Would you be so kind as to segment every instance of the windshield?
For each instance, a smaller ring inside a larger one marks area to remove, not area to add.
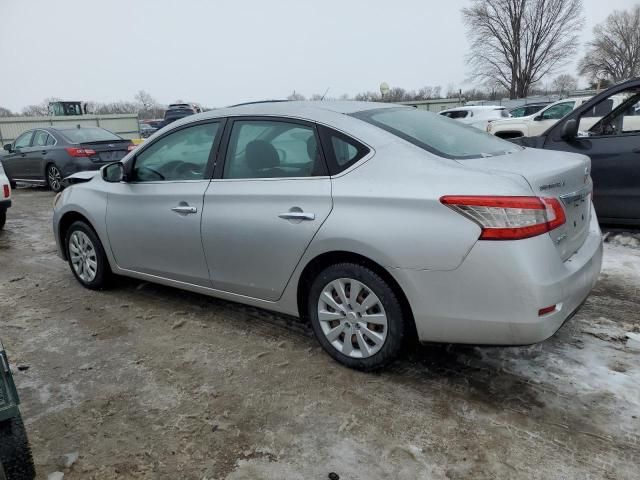
[[[70,129],[60,130],[60,133],[68,140],[72,143],[81,143],[101,141],[117,141],[122,140],[122,138],[105,129],[99,128],[76,128]]]
[[[353,116],[379,127],[413,144],[430,152],[446,158],[457,159],[469,159],[508,154],[522,149],[516,145],[486,133],[478,129],[440,115],[422,110],[402,107],[398,108],[386,108],[364,111],[353,114]]]

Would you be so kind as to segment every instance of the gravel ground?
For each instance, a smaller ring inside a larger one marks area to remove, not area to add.
[[[344,480],[395,479],[567,479],[637,479],[640,460],[640,351],[633,348],[634,332],[640,332],[640,248],[618,234],[605,245],[605,264],[599,283],[583,308],[551,339],[535,346],[507,348],[434,345],[413,348],[399,363],[379,374],[365,374],[342,368],[321,351],[307,328],[278,315],[156,285],[123,279],[113,291],[93,292],[82,288],[56,253],[50,225],[52,193],[38,188],[17,188],[6,228],[0,235],[0,332],[11,359],[40,479],[59,469],[67,479],[325,479],[334,471]],[[60,467],[60,456],[78,451],[80,458],[69,468]]]

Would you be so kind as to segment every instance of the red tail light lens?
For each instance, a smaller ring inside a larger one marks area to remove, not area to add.
[[[479,239],[490,240],[512,240],[528,238],[548,232],[564,224],[566,219],[563,207],[556,198],[517,196],[442,196],[440,202],[477,223],[483,229]]]
[[[72,156],[73,157],[90,157],[96,154],[96,151],[92,149],[84,148],[69,147],[64,149],[68,152],[68,154]]]
[[[3,186],[3,194],[4,198],[8,198],[10,195],[10,186],[6,184],[4,185]]]

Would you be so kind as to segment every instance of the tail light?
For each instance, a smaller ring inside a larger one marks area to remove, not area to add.
[[[96,151],[92,149],[85,148],[67,147],[65,149],[70,156],[75,157],[90,157],[96,154]]]
[[[564,224],[566,219],[562,204],[555,198],[519,196],[442,196],[440,202],[477,223],[483,229],[479,239],[488,240],[512,240],[528,238],[548,232]]]
[[[3,187],[3,194],[4,198],[8,198],[10,195],[11,189],[10,191],[10,186],[6,184],[4,184]]]

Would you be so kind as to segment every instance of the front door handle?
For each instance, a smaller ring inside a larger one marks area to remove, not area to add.
[[[181,205],[171,208],[172,211],[181,214],[185,215],[189,214],[193,214],[197,213],[198,209],[196,207],[192,207],[187,205]]]
[[[278,215],[279,218],[291,220],[315,220],[315,213],[310,213],[299,211],[290,211],[288,212],[282,213]]]

